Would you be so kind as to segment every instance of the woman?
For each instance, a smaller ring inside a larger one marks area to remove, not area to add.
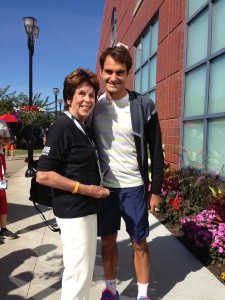
[[[37,181],[42,184],[53,187],[54,198],[53,201],[53,211],[55,215],[61,231],[61,238],[63,246],[63,253],[64,269],[62,281],[62,293],[61,300],[85,300],[89,299],[89,294],[93,273],[96,252],[97,234],[97,221],[98,201],[97,199],[106,197],[110,194],[109,190],[99,186],[100,180],[100,176],[98,164],[98,156],[93,142],[85,125],[85,121],[94,108],[99,88],[99,84],[96,75],[90,71],[79,68],[65,77],[63,94],[65,112],[54,123],[49,129],[46,143],[39,161],[37,169]]]

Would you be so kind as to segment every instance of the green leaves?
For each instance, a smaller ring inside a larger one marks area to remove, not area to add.
[[[20,125],[21,130],[28,125],[32,125],[32,127],[37,129],[46,128],[54,120],[55,116],[54,112],[52,112],[50,106],[52,106],[52,103],[48,103],[49,97],[44,100],[41,99],[41,93],[34,95],[33,102],[33,106],[39,108],[36,111],[32,110],[25,110],[20,109],[23,107],[28,107],[29,101],[28,97],[22,92],[17,95],[17,91],[9,92],[10,86],[0,89],[0,115],[8,113],[15,114],[19,121],[18,125]]]

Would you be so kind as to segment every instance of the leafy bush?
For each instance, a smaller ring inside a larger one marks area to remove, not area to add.
[[[22,128],[27,127],[25,126],[31,125],[36,128],[41,128],[43,125],[48,123],[49,121],[49,115],[46,113],[44,108],[33,105],[30,108],[27,104],[26,106],[19,107],[15,107],[15,113],[14,113],[18,120],[22,125]]]
[[[158,208],[161,213],[163,213],[165,220],[174,223],[182,228],[185,237],[190,240],[194,247],[200,249],[207,255],[212,263],[219,261],[225,264],[225,183],[217,171],[211,173],[196,168],[191,164],[178,170],[171,170],[169,164],[165,165],[165,166],[161,197],[161,202]]]
[[[215,186],[209,186],[210,189],[212,193],[213,194],[209,195],[210,199],[210,208],[215,210],[217,214],[218,217],[220,218],[221,222],[225,222],[225,195],[224,182],[221,183],[219,180],[217,183],[219,185]]]
[[[179,170],[171,170],[169,164],[165,165],[165,166],[161,197],[161,202],[158,209],[165,214],[165,217],[174,222],[179,222],[179,218],[183,216],[189,216],[195,213],[199,213],[204,210],[214,209],[221,220],[225,220],[225,185],[222,179],[220,178],[218,173],[209,173],[195,168],[191,165],[187,167],[184,167]]]

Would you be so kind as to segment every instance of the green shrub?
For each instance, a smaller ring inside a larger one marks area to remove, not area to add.
[[[165,167],[162,189],[161,202],[158,209],[165,214],[165,217],[174,222],[178,222],[180,217],[193,215],[204,210],[214,209],[219,216],[223,219],[225,218],[225,185],[218,173],[208,173],[193,167],[192,165],[184,167],[179,170],[171,170],[168,163]]]

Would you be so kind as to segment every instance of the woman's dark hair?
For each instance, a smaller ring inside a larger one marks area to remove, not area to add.
[[[97,97],[99,90],[99,82],[96,74],[91,71],[88,69],[86,69],[79,68],[74,71],[65,77],[64,84],[63,94],[64,102],[64,109],[67,110],[69,109],[69,105],[67,101],[68,100],[72,100],[76,90],[81,84],[86,83],[93,87],[93,88],[95,92],[95,99],[97,102]]]
[[[126,64],[127,74],[128,74],[132,66],[132,58],[129,52],[126,47],[122,46],[113,46],[115,47],[110,47],[103,51],[100,57],[99,62],[100,60],[100,64],[102,71],[104,68],[104,64],[107,56],[110,55],[115,61],[120,63],[122,64]]]

